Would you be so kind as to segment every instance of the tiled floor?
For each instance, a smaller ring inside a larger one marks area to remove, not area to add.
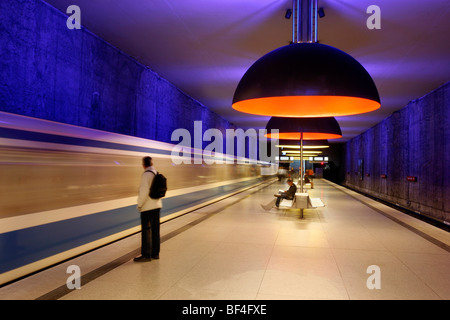
[[[276,183],[255,193],[248,192],[225,200],[219,204],[208,206],[171,223],[162,225],[163,234],[201,217],[208,218],[163,242],[160,255],[161,259],[145,263],[135,263],[131,260],[75,290],[65,295],[61,299],[316,299],[450,299],[450,254],[445,247],[431,242],[412,230],[389,218],[397,219],[450,246],[450,234],[369,199],[321,180],[315,180],[315,189],[308,191],[312,197],[320,197],[326,207],[305,210],[303,220],[296,211],[273,210],[269,212],[264,211],[259,204],[269,202],[283,185]],[[139,247],[139,234],[104,249],[78,258],[81,265],[83,260],[105,259],[105,263]],[[0,289],[0,298],[34,298],[53,289],[49,288],[32,289],[38,287],[24,281]],[[379,266],[379,279],[380,289],[368,289],[367,282],[377,274],[367,273],[368,266]],[[59,268],[60,285],[64,285],[68,275],[63,272],[69,262]],[[53,269],[47,271],[50,278]],[[36,275],[36,281],[43,276]],[[90,271],[83,267],[82,272]]]

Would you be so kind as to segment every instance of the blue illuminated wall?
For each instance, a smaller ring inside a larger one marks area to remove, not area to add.
[[[84,28],[80,30],[69,30],[66,26],[67,15],[39,0],[22,1],[9,0],[0,2],[0,110],[8,112],[129,135],[169,142],[174,129],[185,128],[191,131],[195,120],[204,120],[203,131],[209,128],[227,129],[235,127],[183,92],[151,70],[104,41]]]
[[[410,102],[409,104],[369,130],[347,142],[345,146],[345,185],[420,213],[450,224],[450,81],[436,90],[421,98]]]

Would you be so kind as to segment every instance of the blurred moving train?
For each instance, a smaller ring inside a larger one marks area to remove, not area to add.
[[[171,158],[172,144],[150,140],[0,112],[0,285],[129,235],[140,231],[140,217],[136,207],[137,189],[143,169],[141,165],[143,156],[151,155],[156,168],[167,177],[169,189],[164,199],[161,214],[161,223],[264,182],[277,171],[276,165],[225,164],[221,165],[189,164],[174,165]]]

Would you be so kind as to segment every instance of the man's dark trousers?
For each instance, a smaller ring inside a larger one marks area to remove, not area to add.
[[[276,202],[276,207],[279,207],[281,200],[286,199],[291,200],[285,192],[284,192],[279,196],[277,197]]]
[[[154,257],[159,255],[160,249],[160,208],[141,212],[142,241],[141,244],[141,256],[148,258]]]

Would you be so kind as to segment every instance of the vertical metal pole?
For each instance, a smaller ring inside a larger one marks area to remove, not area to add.
[[[296,43],[307,42],[311,43],[313,42],[317,42],[318,38],[318,31],[317,33],[318,25],[318,14],[317,10],[318,6],[318,0],[293,0],[293,10],[292,33],[292,43]]]
[[[296,43],[302,42],[302,26],[301,22],[302,8],[301,0],[297,0],[296,6],[297,10],[296,19]]]
[[[318,0],[314,0],[314,7],[313,11],[314,23],[314,37],[313,42],[317,43],[318,39]]]
[[[303,192],[303,181],[304,177],[303,168],[303,132],[301,132],[300,139],[300,168],[301,173],[300,175],[301,187],[300,189],[302,194]]]
[[[314,0],[310,0],[309,2],[308,0],[308,12],[309,12],[307,21],[308,25],[308,37],[307,42],[311,43],[313,40],[313,4]]]
[[[292,0],[292,43],[297,43],[297,34],[296,30],[297,8],[297,2],[296,0]]]
[[[296,0],[293,0],[292,3],[292,10],[293,14],[292,21],[292,43],[296,43],[296,21],[295,23],[296,19]]]
[[[317,1],[319,0],[310,0],[308,1],[308,5],[309,13],[307,19],[308,33],[308,37],[307,41],[311,43],[316,42],[317,42]]]

